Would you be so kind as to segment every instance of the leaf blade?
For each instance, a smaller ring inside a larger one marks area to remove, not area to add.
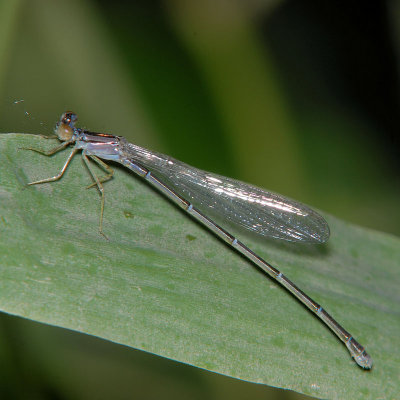
[[[50,142],[31,135],[8,134],[0,136],[0,251],[2,255],[0,274],[0,308],[5,312],[90,334],[213,371],[246,380],[294,390],[317,397],[333,398],[390,397],[398,390],[397,335],[400,325],[398,309],[398,274],[396,269],[400,256],[399,239],[350,225],[328,216],[332,231],[332,238],[327,246],[302,246],[246,237],[246,243],[262,256],[275,265],[324,307],[367,348],[376,363],[373,372],[364,372],[356,366],[341,343],[309,312],[274,282],[270,280],[140,180],[118,167],[114,178],[106,184],[106,204],[104,229],[110,240],[106,241],[98,234],[99,196],[95,190],[83,190],[91,181],[77,156],[60,182],[22,189],[24,183],[54,175],[62,165],[67,153],[48,158],[17,148],[25,146],[51,147]]]

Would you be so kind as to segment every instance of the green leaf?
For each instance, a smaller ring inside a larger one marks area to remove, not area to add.
[[[399,284],[400,240],[392,236],[357,227],[326,215],[333,235],[328,243],[322,246],[300,245],[256,238],[242,232],[241,239],[259,254],[278,268],[325,308],[366,347],[376,363],[372,371],[364,371],[353,362],[343,344],[310,312],[274,281],[266,277],[252,265],[130,172],[116,166],[115,178],[105,184],[106,198],[104,229],[109,241],[98,233],[100,203],[97,189],[84,190],[91,181],[79,156],[74,158],[65,175],[59,182],[26,187],[27,182],[52,176],[59,172],[67,156],[67,151],[48,157],[19,148],[26,146],[50,149],[56,142],[31,135],[9,134],[0,136],[0,308],[5,312],[45,323],[79,331],[233,377],[292,390],[322,398],[394,398],[399,392]]]

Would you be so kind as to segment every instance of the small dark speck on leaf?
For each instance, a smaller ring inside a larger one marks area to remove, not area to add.
[[[124,212],[123,212],[125,217],[128,218],[134,218],[134,214],[133,214],[130,212],[126,210],[124,210]]]

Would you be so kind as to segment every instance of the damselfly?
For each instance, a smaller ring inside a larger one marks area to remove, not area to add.
[[[284,240],[311,243],[323,243],[327,241],[330,233],[328,225],[320,215],[306,206],[277,194],[269,192],[248,184],[197,169],[163,154],[150,151],[130,143],[121,136],[91,132],[74,126],[78,116],[71,112],[65,112],[56,126],[55,134],[62,143],[50,151],[45,152],[35,149],[29,149],[47,155],[51,155],[71,145],[73,148],[60,172],[53,177],[29,183],[31,185],[55,181],[61,178],[74,155],[81,149],[83,159],[94,180],[93,186],[97,186],[101,195],[100,232],[104,235],[102,227],[105,198],[103,183],[113,177],[113,171],[102,159],[118,162],[143,178],[202,224],[265,272],[275,279],[323,321],[338,337],[344,343],[357,364],[363,368],[368,369],[372,368],[372,360],[363,347],[317,303],[301,290],[277,269],[264,260],[236,238],[216,223],[207,214],[218,215],[234,224],[239,225],[258,234]],[[89,158],[106,171],[106,175],[100,178],[95,173],[90,165]]]

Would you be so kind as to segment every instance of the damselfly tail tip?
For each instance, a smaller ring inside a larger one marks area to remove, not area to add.
[[[372,358],[367,354],[365,350],[362,353],[356,356],[354,356],[354,359],[359,366],[363,368],[368,370],[372,368],[373,364]]]
[[[368,370],[372,368],[373,364],[372,358],[370,356],[365,350],[365,348],[352,337],[350,337],[346,340],[345,344],[354,360],[359,366],[363,368]]]

